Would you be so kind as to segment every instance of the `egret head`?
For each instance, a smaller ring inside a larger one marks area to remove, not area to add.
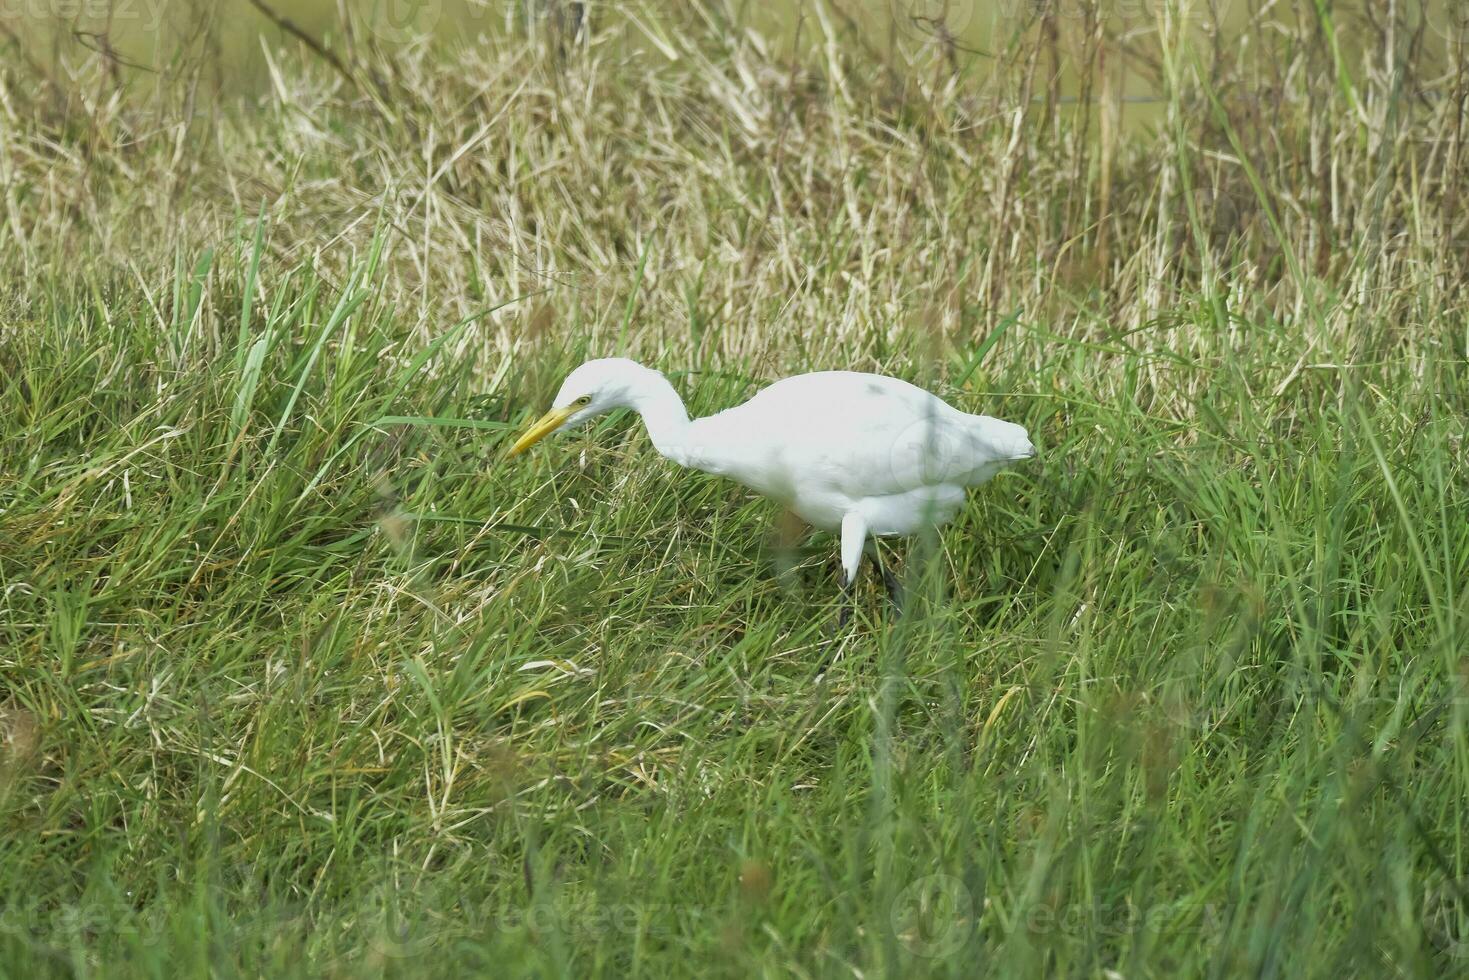
[[[989,438],[996,454],[1009,460],[1016,461],[1033,458],[1037,455],[1037,451],[1030,439],[1026,429],[1017,424],[994,418],[993,426],[989,428]]]
[[[515,442],[508,455],[515,456],[555,432],[575,429],[597,416],[617,408],[631,407],[634,395],[647,384],[647,376],[657,374],[627,358],[605,358],[585,362],[566,377],[550,409]]]

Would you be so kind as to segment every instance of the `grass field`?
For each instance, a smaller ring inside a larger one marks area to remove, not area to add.
[[[778,50],[720,5],[598,7],[579,36],[549,22],[461,48],[335,40],[330,61],[289,39],[268,48],[268,85],[238,92],[209,74],[213,35],[180,36],[175,59],[148,73],[85,52],[66,62],[7,57],[0,82],[0,973],[10,976],[688,976],[1430,977],[1469,973],[1469,521],[1469,154],[1469,33],[1403,5],[1305,3],[1217,32],[1200,6],[1074,3],[1034,14],[978,56],[909,17],[897,50],[875,49],[838,3],[802,8],[800,45]],[[622,352],[667,371],[696,415],[721,409],[788,373],[834,366],[887,372],[1028,427],[1043,456],[983,486],[943,535],[891,550],[912,598],[899,619],[869,579],[820,683],[837,609],[835,541],[782,539],[773,507],[731,484],[666,464],[629,416],[507,462],[503,451],[581,359]],[[1145,118],[1124,96],[1122,78],[1147,78],[1157,98]]]

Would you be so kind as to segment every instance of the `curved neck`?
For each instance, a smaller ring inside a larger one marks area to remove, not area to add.
[[[641,415],[650,438],[658,452],[665,457],[681,465],[687,465],[686,442],[690,420],[681,397],[661,373],[648,368],[648,373],[637,387],[628,393],[627,400],[629,406]]]

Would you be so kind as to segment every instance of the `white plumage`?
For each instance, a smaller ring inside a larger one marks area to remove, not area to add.
[[[681,465],[728,477],[776,501],[818,529],[840,533],[842,558],[847,585],[854,581],[868,536],[906,535],[949,522],[964,502],[965,488],[985,482],[1006,465],[1036,455],[1024,427],[990,417],[960,412],[934,395],[899,379],[864,373],[836,371],[798,375],[773,383],[743,404],[705,418],[690,420],[679,395],[662,374],[625,358],[589,360],[568,375],[550,410],[514,444],[513,456],[553,432],[573,428],[604,412],[625,407],[640,413],[658,453]]]

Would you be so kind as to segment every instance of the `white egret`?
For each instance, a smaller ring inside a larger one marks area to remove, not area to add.
[[[982,484],[1006,465],[1033,457],[1036,452],[1024,427],[992,417],[962,413],[927,391],[895,378],[858,372],[832,371],[796,375],[769,385],[743,404],[708,417],[691,420],[678,393],[661,373],[626,358],[591,359],[568,374],[551,408],[515,442],[508,455],[516,456],[552,433],[572,429],[607,411],[626,407],[640,413],[656,451],[677,464],[733,479],[781,504],[813,527],[839,534],[846,589],[854,584],[868,536],[902,536],[949,522],[964,502],[966,487]]]

